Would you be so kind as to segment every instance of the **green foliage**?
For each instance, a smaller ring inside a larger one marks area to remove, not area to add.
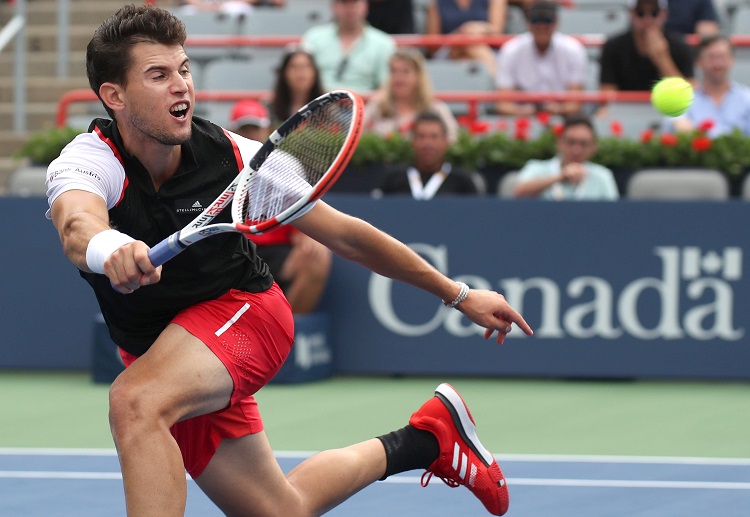
[[[597,151],[591,160],[611,168],[629,168],[633,170],[650,167],[704,167],[717,169],[734,178],[742,177],[750,167],[750,139],[738,131],[709,141],[702,131],[698,130],[691,133],[665,134],[647,131],[638,139],[615,136],[599,137]],[[531,140],[511,136],[508,132],[500,131],[474,135],[465,130],[460,133],[457,141],[448,151],[448,160],[464,167],[479,170],[489,167],[500,167],[508,169],[518,169],[531,159],[548,159],[556,154],[555,137],[552,129],[545,129],[538,138]],[[362,138],[351,162],[358,166],[387,163],[408,162],[412,156],[409,141],[401,136],[395,135],[386,139],[371,133],[365,133]]]
[[[46,165],[59,156],[63,148],[75,138],[82,130],[66,126],[62,128],[52,127],[33,134],[15,154],[15,158],[28,158],[33,164]]]

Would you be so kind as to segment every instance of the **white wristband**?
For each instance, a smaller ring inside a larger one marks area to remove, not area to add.
[[[95,235],[89,242],[86,253],[86,262],[89,269],[95,273],[104,274],[104,262],[118,249],[124,245],[136,241],[133,238],[114,229],[109,229]]]
[[[470,289],[467,284],[461,282],[457,282],[460,288],[459,292],[455,299],[451,302],[447,302],[443,300],[444,305],[450,308],[454,308],[460,303],[464,301],[468,296]]]

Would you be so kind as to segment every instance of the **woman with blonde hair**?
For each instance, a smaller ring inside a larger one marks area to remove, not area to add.
[[[409,132],[417,114],[427,110],[434,111],[442,117],[446,124],[450,141],[455,142],[458,131],[458,123],[447,105],[433,97],[431,81],[427,71],[423,55],[415,49],[399,49],[394,52],[389,61],[389,76],[381,89],[368,101],[365,111],[365,129],[385,137],[395,133],[404,135]]]

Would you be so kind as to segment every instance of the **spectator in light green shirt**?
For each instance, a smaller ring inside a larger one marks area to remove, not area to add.
[[[320,71],[324,89],[346,88],[358,92],[368,92],[378,89],[388,74],[388,60],[396,47],[395,40],[389,35],[369,25],[366,21],[368,10],[368,0],[332,0],[333,22],[311,28],[302,36],[302,47],[313,55]]]
[[[515,197],[536,197],[549,200],[618,200],[619,192],[612,171],[603,166],[590,162],[589,158],[595,154],[597,146],[595,130],[589,118],[576,115],[567,118],[557,139],[558,155],[548,160],[530,160],[519,172],[518,181],[514,190]]]

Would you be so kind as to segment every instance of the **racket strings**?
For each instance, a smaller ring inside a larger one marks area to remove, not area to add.
[[[255,224],[275,217],[301,199],[309,195],[339,157],[354,119],[351,99],[345,98],[319,107],[289,132],[279,146],[270,153],[258,170],[253,181],[248,185],[247,194],[242,203],[242,214],[245,224]]]

